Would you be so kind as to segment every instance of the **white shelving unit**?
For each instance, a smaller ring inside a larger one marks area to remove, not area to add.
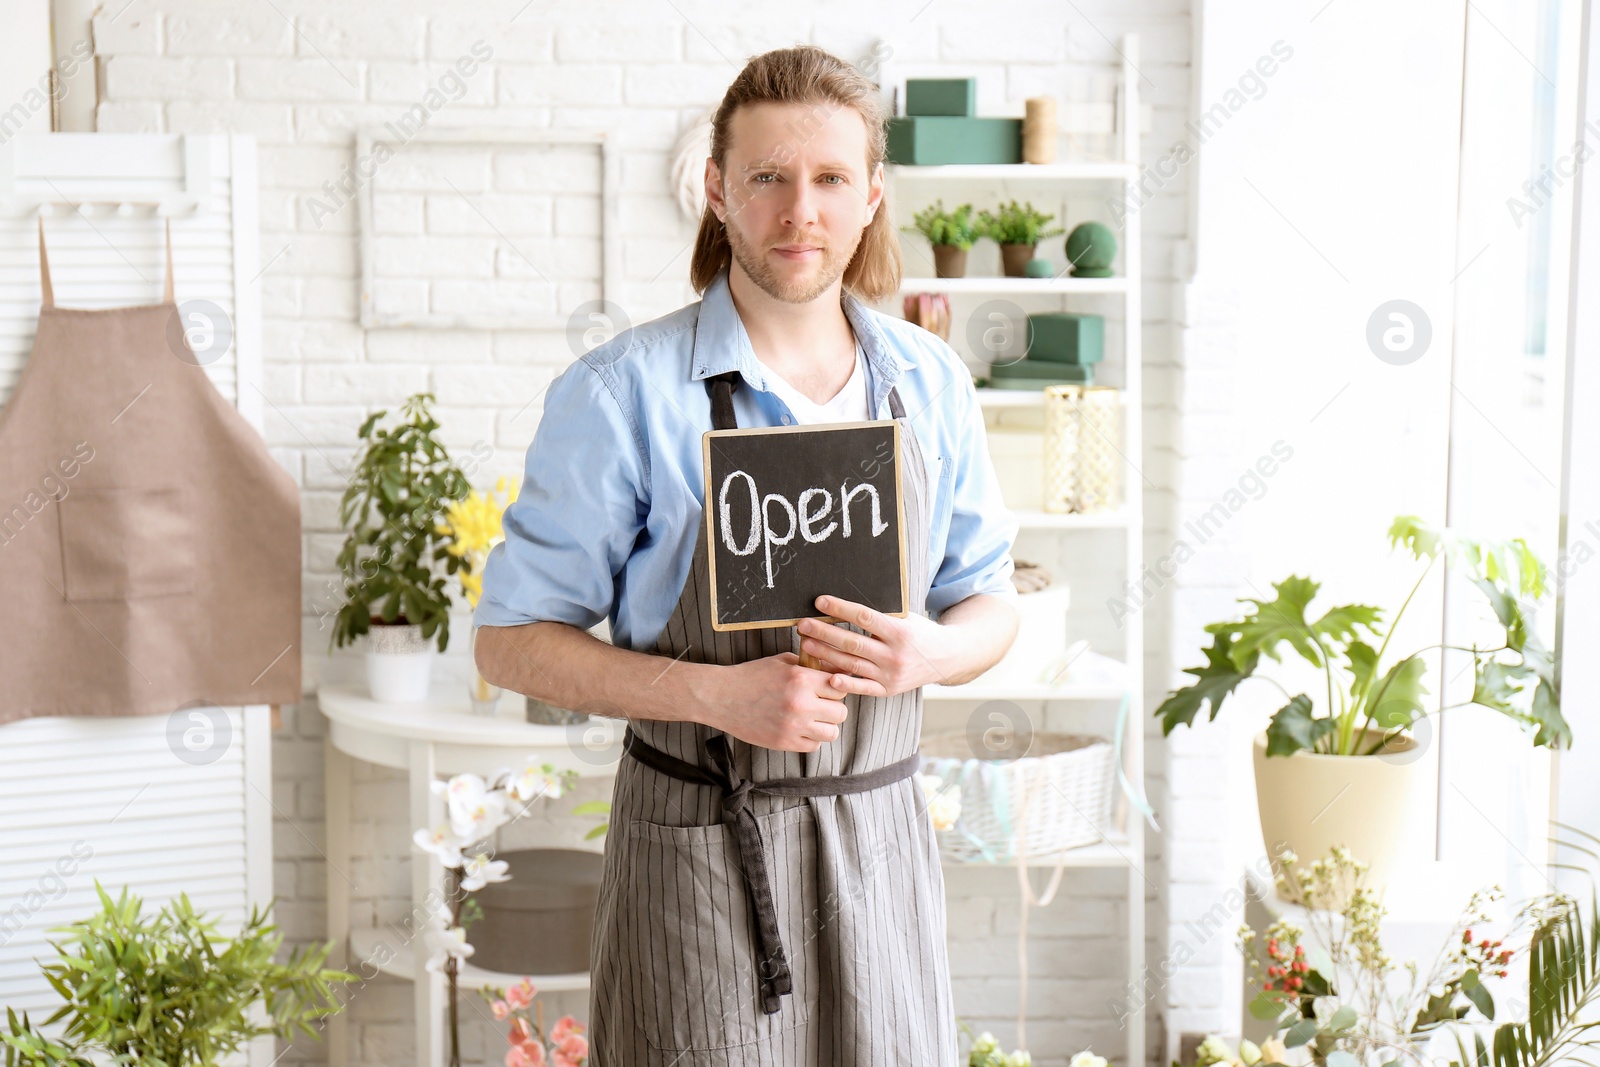
[[[999,165],[899,166],[888,167],[897,204],[906,214],[939,196],[958,204],[970,193],[998,191],[1001,199],[1016,195],[1025,200],[1028,185],[1133,196],[1139,175],[1138,39],[1131,34],[1123,39],[1117,119],[1121,161]],[[1120,236],[1122,272],[1111,278],[907,277],[900,293],[942,292],[953,296],[1119,297],[1122,337],[1124,454],[1137,466],[1142,438],[1141,241],[1139,212],[1128,213]],[[976,681],[962,686],[926,686],[923,697],[929,702],[1001,700],[1039,702],[1074,701],[1129,702],[1123,761],[1128,778],[1142,791],[1144,780],[1142,663],[1144,659],[1143,630],[1135,624],[1124,629],[1120,659],[1097,651],[1081,655],[1058,685]],[[1120,868],[1126,873],[1126,963],[1128,980],[1141,985],[1145,964],[1145,828],[1138,811],[1124,801],[1118,805],[1120,825],[1102,842],[1057,856],[1031,858],[1031,867]],[[1066,536],[1094,530],[1121,530],[1123,574],[1130,579],[1142,572],[1143,506],[1136,469],[1125,476],[1126,502],[1119,511],[1096,515],[1054,514],[1035,509],[1015,510],[1023,535]],[[1043,408],[1041,390],[979,389],[987,423],[1009,411]],[[1135,998],[1127,1029],[1126,1067],[1144,1067],[1145,1019],[1141,998]],[[1097,556],[1083,559],[1086,566],[1107,567],[1114,561]],[[952,330],[952,342],[960,352],[964,341]],[[1064,219],[1068,230],[1082,218]],[[1054,906],[1071,906],[1068,898]]]

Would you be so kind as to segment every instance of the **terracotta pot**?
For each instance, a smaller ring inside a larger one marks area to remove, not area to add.
[[[1276,858],[1286,847],[1298,857],[1297,867],[1308,867],[1338,844],[1347,847],[1355,858],[1370,865],[1365,884],[1379,891],[1389,882],[1399,856],[1398,850],[1429,812],[1420,788],[1428,779],[1426,751],[1414,738],[1402,735],[1391,740],[1383,755],[1337,756],[1300,751],[1288,756],[1267,757],[1265,732],[1254,742],[1254,764],[1260,824],[1269,856]],[[1382,738],[1382,731],[1368,731],[1358,747],[1363,751]]]
[[[1026,265],[1034,256],[1036,244],[1009,244],[1001,243],[1000,247],[1004,276],[1009,277],[1025,277]]]
[[[934,245],[933,249],[935,264],[936,278],[961,278],[965,276],[967,256],[968,250],[951,245]]]

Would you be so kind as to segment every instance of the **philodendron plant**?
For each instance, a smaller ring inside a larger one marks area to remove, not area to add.
[[[1533,609],[1545,592],[1544,567],[1522,538],[1496,542],[1473,540],[1448,529],[1432,527],[1416,516],[1399,516],[1389,530],[1390,547],[1403,546],[1418,561],[1428,561],[1399,610],[1386,626],[1381,608],[1364,605],[1336,606],[1312,618],[1307,608],[1321,586],[1308,578],[1293,576],[1274,584],[1274,600],[1240,599],[1256,606],[1242,620],[1209,624],[1204,629],[1214,637],[1204,666],[1184,669],[1198,680],[1171,693],[1155,711],[1166,735],[1180,724],[1190,725],[1206,703],[1214,721],[1224,700],[1246,679],[1255,677],[1264,655],[1281,664],[1280,651],[1284,644],[1325,674],[1324,704],[1319,708],[1305,692],[1294,696],[1274,714],[1267,732],[1267,754],[1287,756],[1301,750],[1334,755],[1368,755],[1378,752],[1396,735],[1406,733],[1424,717],[1424,653],[1434,648],[1456,648],[1474,656],[1475,680],[1472,698],[1439,711],[1476,703],[1508,715],[1532,733],[1535,745],[1556,748],[1570,746],[1572,732],[1562,716],[1552,654],[1538,639],[1531,625]],[[1493,648],[1429,645],[1384,666],[1392,634],[1424,579],[1442,557],[1486,595],[1504,632],[1504,643]]]

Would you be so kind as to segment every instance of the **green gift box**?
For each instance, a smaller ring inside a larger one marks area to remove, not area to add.
[[[1011,363],[995,364],[990,367],[991,387],[1019,389],[1028,388],[1041,389],[1047,385],[1070,384],[1093,385],[1093,366],[1025,358]]]
[[[1022,119],[925,116],[896,116],[887,121],[887,156],[890,163],[920,165],[963,164],[1004,164],[1021,162]]]
[[[957,79],[906,79],[905,110],[907,116],[948,116],[971,117],[976,115],[976,78]]]
[[[1029,359],[1074,365],[1087,365],[1102,361],[1104,353],[1104,318],[1100,315],[1051,312],[1030,314],[1027,319],[1027,351]]]

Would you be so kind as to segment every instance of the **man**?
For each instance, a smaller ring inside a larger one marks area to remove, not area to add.
[[[707,203],[690,269],[701,302],[624,332],[574,363],[552,383],[527,461],[524,485],[484,571],[477,663],[487,680],[563,707],[629,719],[627,754],[618,767],[591,958],[591,1064],[697,1063],[954,1065],[958,1058],[946,952],[942,869],[915,771],[924,684],[971,681],[1001,658],[1017,633],[1010,551],[1017,529],[999,494],[969,371],[937,336],[866,307],[899,291],[898,243],[883,193],[884,118],[874,87],[853,68],[813,46],[755,56],[735,80],[715,116],[705,179]],[[818,618],[790,627],[715,632],[709,624],[701,434],[715,427],[794,425],[809,407],[901,421],[911,611],[891,618],[835,592],[816,601]],[[609,616],[612,645],[584,632]]]

